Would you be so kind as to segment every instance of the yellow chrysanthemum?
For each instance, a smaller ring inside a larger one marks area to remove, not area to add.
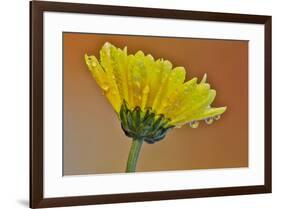
[[[143,140],[149,143],[153,143],[165,137],[167,131],[174,127],[180,127],[184,124],[189,123],[191,127],[196,128],[201,120],[205,120],[208,124],[212,123],[213,118],[218,119],[222,113],[227,109],[225,107],[214,108],[210,106],[214,100],[217,92],[209,87],[211,86],[206,82],[206,74],[198,84],[197,77],[185,82],[186,72],[184,67],[173,67],[171,62],[167,60],[161,59],[154,60],[153,55],[145,55],[142,51],[138,51],[135,55],[127,54],[127,48],[120,49],[107,42],[105,43],[100,51],[100,61],[94,56],[85,55],[85,61],[92,75],[100,87],[118,115],[124,131],[127,136]]]
[[[182,67],[178,67],[172,68],[172,64],[170,61],[161,59],[156,60],[150,55],[145,56],[143,52],[139,51],[134,55],[127,55],[127,47],[122,50],[107,42],[105,43],[100,52],[100,61],[94,56],[85,55],[85,59],[90,71],[117,113],[119,114],[123,101],[126,101],[129,109],[132,110],[136,107],[140,107],[144,112],[146,108],[152,108],[152,111],[157,115],[161,114],[170,119],[169,124],[175,126],[181,125],[191,121],[196,121],[216,116],[221,114],[225,111],[226,107],[212,108],[210,106],[216,95],[216,90],[210,89],[210,85],[206,81],[206,74],[203,78],[200,83],[197,83],[197,77],[185,82],[186,70]]]

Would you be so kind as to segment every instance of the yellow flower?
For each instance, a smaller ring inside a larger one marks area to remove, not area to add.
[[[126,135],[140,141],[145,141],[149,143],[153,143],[164,138],[167,132],[174,127],[180,127],[184,124],[189,124],[193,128],[198,127],[200,120],[205,120],[206,124],[211,124],[214,119],[219,119],[220,115],[226,110],[226,106],[217,108],[211,107],[216,95],[216,91],[210,88],[210,84],[206,83],[207,76],[205,74],[202,80],[198,83],[197,78],[185,81],[186,75],[186,71],[184,67],[173,67],[170,61],[162,59],[155,60],[152,55],[146,55],[140,50],[134,55],[127,53],[127,46],[122,50],[106,42],[100,51],[100,61],[94,56],[85,55],[85,61],[93,77],[101,88],[117,114]]]
[[[216,95],[216,90],[210,89],[210,85],[206,81],[206,73],[200,83],[197,83],[197,77],[185,82],[186,72],[184,67],[173,67],[171,61],[160,59],[156,60],[150,55],[145,56],[143,52],[139,51],[134,55],[128,55],[126,46],[122,51],[106,41],[100,52],[100,63],[95,56],[85,55],[85,60],[92,75],[105,94],[118,115],[124,100],[127,104],[128,108],[132,111],[136,106],[140,107],[144,112],[146,108],[152,108],[152,111],[157,115],[161,114],[170,120],[169,125],[181,125],[191,121],[197,121],[216,116],[222,114],[226,109],[226,107],[212,108],[210,106]]]

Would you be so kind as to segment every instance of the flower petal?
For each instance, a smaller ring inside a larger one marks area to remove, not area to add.
[[[88,66],[92,73],[92,75],[96,75],[96,77],[101,78],[102,78],[103,82],[101,83],[98,82],[99,85],[103,90],[106,96],[112,105],[114,109],[118,114],[119,112],[121,107],[121,103],[122,101],[120,97],[119,90],[116,83],[116,78],[114,74],[113,68],[113,64],[111,56],[111,52],[115,47],[108,43],[105,43],[101,51],[100,50],[101,65],[99,65],[98,64],[97,59],[93,56],[91,56],[94,61],[92,62],[95,66],[92,65],[92,69]],[[102,74],[101,67],[101,66],[104,72]]]
[[[169,105],[169,101],[168,99],[174,91],[182,85],[185,79],[186,73],[185,69],[182,67],[177,67],[170,71],[169,77],[166,81],[166,82],[163,86],[162,91],[161,98],[159,98],[160,102],[159,100],[158,106],[154,106],[154,108],[157,112],[161,114],[164,108]]]

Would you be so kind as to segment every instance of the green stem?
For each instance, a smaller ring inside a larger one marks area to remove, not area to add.
[[[137,161],[139,156],[143,141],[144,140],[137,139],[133,139],[132,142],[129,154],[127,163],[126,172],[135,172],[136,170]]]

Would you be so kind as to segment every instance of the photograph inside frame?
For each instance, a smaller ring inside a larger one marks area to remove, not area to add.
[[[130,172],[155,172],[204,169],[219,169],[248,167],[248,40],[231,40],[144,36],[63,32],[63,175],[108,174]]]

